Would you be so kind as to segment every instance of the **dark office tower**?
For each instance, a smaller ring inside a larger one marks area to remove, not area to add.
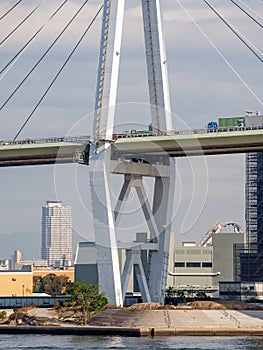
[[[257,195],[258,191],[257,192],[258,186],[258,153],[249,153],[244,157],[246,157],[245,164],[246,170],[245,205],[245,210],[246,228],[246,232],[248,236],[248,243],[257,243],[258,212],[257,214],[258,207],[257,203],[258,203]]]
[[[257,153],[250,153],[246,155],[246,227],[248,235],[248,239],[249,243],[257,243],[258,251],[263,253],[263,152],[259,152]]]
[[[258,254],[260,254],[262,258],[263,256],[263,153],[259,152],[258,154],[257,152],[257,160],[258,158],[257,165],[257,242]]]
[[[256,282],[263,281],[263,152],[259,152],[257,153],[250,153],[246,155],[246,228],[248,236],[248,244],[242,247],[237,245],[236,249],[236,261],[239,262],[237,269],[237,279],[244,282]]]

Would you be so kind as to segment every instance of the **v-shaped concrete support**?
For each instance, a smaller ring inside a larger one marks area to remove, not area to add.
[[[129,174],[131,175],[125,175],[125,180],[119,196],[115,210],[115,225],[117,226],[121,215],[121,211],[127,199],[133,186],[135,188],[138,196],[139,201],[141,205],[148,228],[152,235],[151,239],[156,241],[158,238],[158,231],[154,216],[145,190],[143,185],[142,176],[137,174],[135,175]]]
[[[137,248],[129,249],[126,250],[126,259],[123,271],[122,278],[122,294],[125,296],[130,277],[131,277],[132,267],[134,268],[135,275],[136,275],[143,302],[150,302],[151,298],[146,278],[141,258],[141,250],[138,246]]]
[[[124,181],[117,203],[115,210],[115,217],[119,222],[121,215],[121,211],[125,205],[127,199],[132,188],[135,188],[150,235],[150,242],[143,245],[143,249],[148,250],[148,254],[147,271],[146,276],[142,272],[137,262],[136,270],[140,275],[138,279],[140,290],[145,300],[149,301],[149,295],[151,301],[163,303],[164,301],[168,268],[169,251],[174,197],[175,171],[174,162],[166,156],[165,161],[165,165],[157,164],[141,164],[130,162],[116,162],[112,161],[112,172],[118,174],[124,174]],[[124,298],[135,257],[140,256],[130,252],[132,248],[128,247],[126,252],[129,256],[122,274],[122,292]],[[152,206],[150,203],[143,185],[143,177],[153,177],[155,180]],[[137,243],[135,251],[138,251],[141,244]]]

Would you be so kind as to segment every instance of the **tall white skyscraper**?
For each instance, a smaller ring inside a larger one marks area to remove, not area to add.
[[[47,201],[45,206],[42,207],[42,236],[41,251],[42,259],[46,259],[48,261],[48,265],[70,265],[72,261],[72,225],[71,206],[63,206],[61,201]]]

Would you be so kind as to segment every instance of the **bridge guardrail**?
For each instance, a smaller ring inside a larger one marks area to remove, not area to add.
[[[262,126],[232,127],[220,127],[212,129],[205,128],[201,129],[178,130],[174,130],[167,132],[157,132],[153,131],[153,132],[149,131],[141,132],[132,132],[116,133],[114,134],[114,138],[115,140],[121,138],[135,138],[139,137],[158,136],[167,136],[186,135],[201,134],[214,133],[218,133],[236,131],[260,130],[262,130],[263,128],[263,124]]]
[[[73,137],[56,137],[44,138],[36,139],[28,138],[23,140],[19,140],[11,141],[10,140],[4,141],[5,140],[0,141],[0,146],[8,145],[12,145],[31,144],[41,144],[48,143],[67,142],[90,142],[90,137],[88,136],[77,136]]]
[[[232,127],[220,127],[212,129],[205,128],[201,129],[178,130],[174,130],[167,132],[157,132],[153,131],[137,132],[133,132],[113,133],[113,141],[122,138],[133,138],[155,136],[165,136],[188,135],[200,134],[215,133],[221,133],[234,131],[238,131],[259,130],[263,130],[263,124],[262,126]],[[0,141],[0,145],[8,145],[31,144],[39,144],[61,142],[91,142],[91,136],[82,135],[81,136],[69,137],[52,137],[35,139],[29,138],[22,140],[18,140],[12,141],[9,140],[5,141],[5,140]]]

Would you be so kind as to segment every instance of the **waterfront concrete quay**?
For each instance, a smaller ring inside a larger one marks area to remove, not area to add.
[[[38,334],[61,335],[91,336],[118,336],[133,337],[176,336],[263,336],[263,328],[225,328],[203,328],[201,327],[197,328],[191,327],[193,328],[157,328],[113,327],[71,326],[0,326],[0,334]]]
[[[117,327],[136,327],[142,330],[141,335],[161,336],[190,335],[263,335],[263,311],[259,310],[199,310],[183,309],[185,310],[139,310],[119,309],[121,310],[108,309],[98,314],[90,321],[90,325],[97,326],[108,327],[112,326]]]
[[[43,334],[66,335],[94,335],[107,336],[112,335],[136,337],[149,336],[263,336],[263,311],[259,310],[196,310],[191,309],[179,310],[140,310],[118,309],[106,309],[99,313],[91,319],[88,326],[79,326],[75,324],[69,324],[65,322],[56,323],[48,322],[44,326],[10,325],[0,325],[0,334]],[[51,310],[48,312],[42,309],[38,309],[42,317],[50,315],[50,322],[53,318],[55,313]],[[37,316],[37,309],[32,313]]]

